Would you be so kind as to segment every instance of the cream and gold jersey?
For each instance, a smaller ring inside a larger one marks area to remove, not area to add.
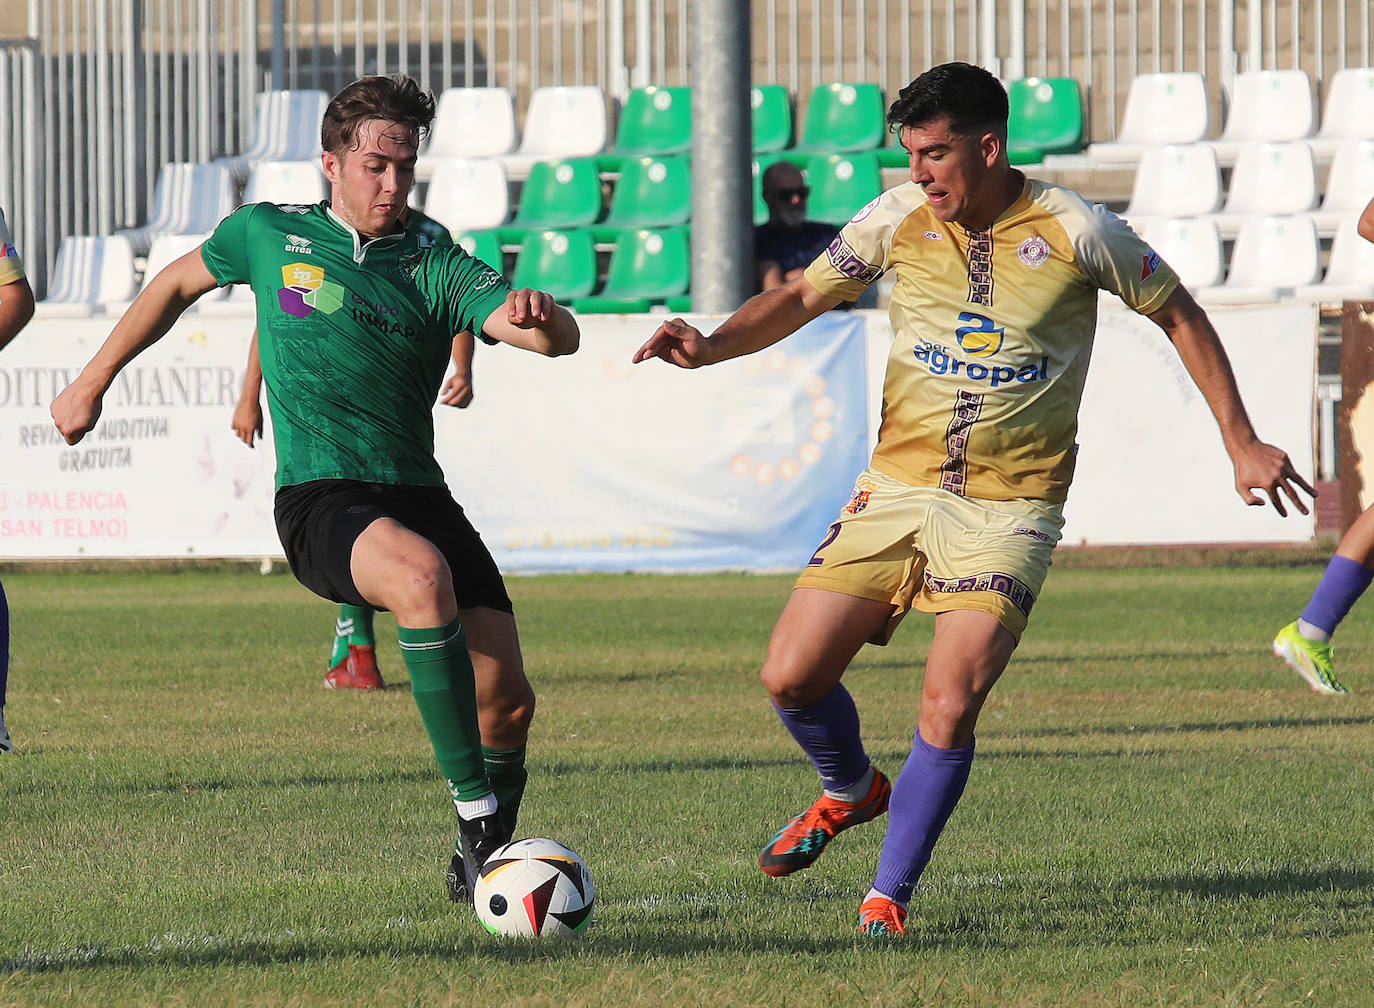
[[[921,187],[911,181],[887,191],[855,216],[805,274],[817,291],[851,301],[888,270],[897,270],[889,311],[894,335],[885,377],[881,426],[871,466],[911,485],[939,487],[961,495],[991,500],[1025,498],[1063,502],[1073,475],[1078,411],[1096,327],[1098,290],[1113,292],[1138,313],[1159,309],[1178,284],[1177,276],[1120,218],[1067,189],[1028,179],[1019,198],[985,231],[973,232],[934,217]]]
[[[0,286],[11,284],[26,278],[22,262],[9,231],[2,211],[0,211]]]

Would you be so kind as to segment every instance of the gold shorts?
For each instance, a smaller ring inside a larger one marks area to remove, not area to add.
[[[972,610],[990,613],[1019,641],[1032,606],[1044,582],[1063,527],[1062,505],[1029,499],[998,501],[966,498],[938,488],[911,486],[869,467],[859,476],[850,499],[795,584],[890,603],[895,610],[885,629],[872,643],[885,644],[908,610],[936,613],[953,610]]]

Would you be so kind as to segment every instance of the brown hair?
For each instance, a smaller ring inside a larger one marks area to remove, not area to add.
[[[321,142],[323,150],[336,154],[357,149],[359,128],[366,122],[376,120],[395,122],[414,132],[417,146],[427,133],[435,114],[434,96],[421,89],[414,79],[403,74],[389,76],[369,76],[350,83],[331,99],[324,113],[321,126]]]

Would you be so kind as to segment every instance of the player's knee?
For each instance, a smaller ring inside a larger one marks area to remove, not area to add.
[[[532,689],[526,683],[522,689],[500,693],[484,702],[479,711],[479,722],[483,740],[498,740],[502,748],[512,748],[525,742],[532,723],[536,707],[536,698]]]
[[[940,691],[923,695],[920,720],[923,738],[929,743],[938,747],[957,747],[962,739],[972,736],[982,704],[982,698],[963,691]]]
[[[806,706],[820,699],[830,689],[829,684],[819,684],[803,670],[770,659],[766,661],[760,673],[761,680],[774,704],[785,709],[793,709]]]

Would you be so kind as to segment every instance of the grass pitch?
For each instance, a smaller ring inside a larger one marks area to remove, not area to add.
[[[368,1005],[1037,1005],[1357,1006],[1374,1004],[1374,636],[1363,601],[1337,635],[1338,671],[1355,696],[1319,698],[1267,652],[1271,634],[1303,606],[1321,565],[1095,567],[1067,552],[1050,578],[1023,643],[983,714],[972,780],[914,900],[906,940],[874,943],[854,936],[857,905],[875,867],[881,828],[850,831],[807,873],[767,880],[754,860],[773,830],[815,797],[816,780],[773,715],[756,674],[791,578],[598,576],[511,579],[528,666],[540,695],[521,832],[553,836],[584,854],[598,886],[598,913],[582,940],[500,942],[443,896],[454,818],[412,702],[388,615],[378,617],[381,667],[393,687],[376,696],[322,690],[333,613],[287,577],[230,570],[4,573],[15,635],[8,716],[21,754],[0,763],[0,1005]],[[889,648],[867,648],[845,679],[861,708],[870,755],[894,776],[910,744],[930,620],[913,613]]]

